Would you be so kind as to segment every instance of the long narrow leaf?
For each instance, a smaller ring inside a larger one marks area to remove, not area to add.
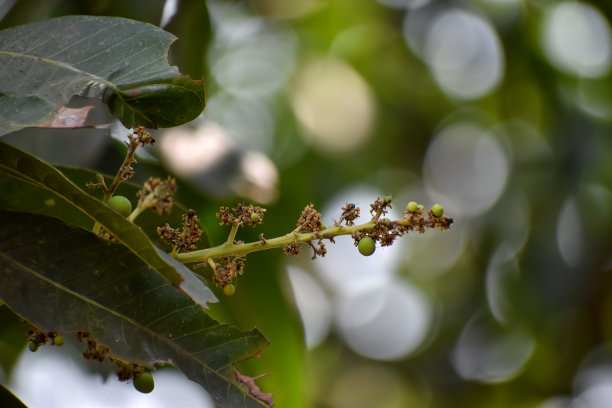
[[[53,166],[29,154],[7,144],[0,142],[0,171],[19,178],[51,192],[69,203],[93,220],[101,223],[108,231],[142,260],[153,268],[168,281],[177,285],[184,279],[174,265],[169,264],[157,250],[141,229],[107,206],[84,191]],[[43,203],[29,203],[29,205],[46,205]]]
[[[234,363],[255,356],[268,343],[257,329],[243,332],[230,326],[220,324],[208,316],[201,307],[163,279],[125,247],[99,238],[80,229],[69,226],[53,218],[33,214],[0,211],[0,284],[0,299],[19,315],[44,331],[54,331],[67,334],[78,331],[88,332],[99,343],[108,346],[113,357],[150,366],[157,362],[169,362],[185,373],[187,377],[201,384],[220,407],[260,407],[264,404],[237,379],[232,367]]]

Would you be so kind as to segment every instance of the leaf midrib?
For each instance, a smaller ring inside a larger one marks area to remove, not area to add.
[[[89,298],[84,296],[73,290],[37,272],[16,259],[2,252],[0,257],[24,271],[45,282],[56,288],[56,290],[63,292],[83,301],[89,308],[98,309],[116,317],[122,322],[122,326],[126,322],[152,337],[163,343],[167,347],[172,349],[176,352],[197,361],[209,371],[215,373],[228,382],[231,381],[222,375],[218,370],[214,369],[199,359],[192,353],[182,348],[174,342],[174,338],[170,339],[136,322],[131,318],[121,314],[116,311]],[[177,338],[191,335],[206,330],[212,330],[222,326],[219,322],[218,324],[183,335]],[[217,344],[217,348],[237,340],[240,341],[244,337],[239,337],[241,338],[222,342]],[[199,307],[195,303],[184,309],[194,307]],[[171,285],[167,283],[157,289]],[[128,343],[124,337],[123,342]],[[200,351],[195,353],[202,353]]]
[[[31,177],[30,176],[3,163],[0,163],[0,169],[4,170],[6,173],[13,174],[22,179],[38,186],[62,198],[96,222],[99,221],[85,209],[77,204],[72,199],[49,187],[40,181]],[[97,201],[96,199],[90,196],[83,191],[62,173],[53,167],[48,165],[46,170],[54,173],[59,176],[74,190],[86,198],[86,200],[92,200]],[[150,261],[142,257],[136,249],[131,245],[123,240],[117,235],[116,239],[128,248],[146,264],[153,267]],[[179,281],[183,281],[178,272],[173,269],[171,265],[168,265],[162,258],[158,256],[158,260],[165,265],[167,269],[174,272],[175,276],[173,277],[167,276],[167,272],[158,272],[167,280],[178,277]],[[156,252],[150,241],[148,246],[152,248],[153,252]]]

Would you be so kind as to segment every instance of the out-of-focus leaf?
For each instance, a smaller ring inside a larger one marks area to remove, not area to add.
[[[175,14],[164,29],[176,35],[180,40],[171,48],[170,53],[171,60],[177,63],[185,73],[193,77],[206,77],[206,69],[205,60],[211,37],[211,26],[207,2],[199,1],[182,1]]]
[[[175,37],[153,25],[121,18],[84,16],[67,16],[16,27],[0,31],[0,135],[29,126],[49,126],[60,108],[69,102],[73,95],[103,99],[113,114],[128,127],[141,125],[151,128],[176,126],[191,121],[201,113],[205,105],[204,83],[179,74],[177,67],[168,66],[167,51]]]
[[[9,390],[0,384],[0,402],[4,408],[27,408],[27,406],[21,401]]]
[[[244,332],[230,326],[220,324],[208,316],[201,307],[163,279],[125,247],[96,237],[82,230],[67,225],[55,219],[34,214],[0,211],[0,282],[0,297],[14,312],[46,332],[53,330],[59,333],[86,331],[99,343],[109,347],[113,357],[150,366],[158,362],[169,362],[184,372],[186,376],[202,385],[220,407],[260,407],[264,404],[251,395],[247,387],[237,381],[233,369],[233,364],[258,354],[268,342],[257,329]]]
[[[0,368],[7,378],[10,378],[13,369],[21,353],[27,345],[27,338],[25,326],[19,318],[4,305],[0,301]],[[0,406],[3,406],[0,402]]]
[[[164,277],[169,282],[178,284],[182,280],[175,268],[167,263],[159,254],[142,230],[106,205],[86,193],[54,167],[22,151],[11,146],[0,142],[0,171],[14,176],[31,183],[41,188],[49,190],[75,207],[92,219],[98,222],[123,244]],[[23,202],[28,206],[44,204],[40,203]]]

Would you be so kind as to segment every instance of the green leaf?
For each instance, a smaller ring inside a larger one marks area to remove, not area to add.
[[[236,379],[233,364],[256,355],[268,342],[257,329],[242,332],[231,326],[220,324],[207,315],[201,307],[163,279],[126,248],[65,224],[53,218],[26,213],[0,211],[0,282],[0,297],[13,311],[45,332],[52,330],[64,334],[83,330],[91,334],[97,343],[108,346],[113,357],[150,366],[159,362],[170,362],[191,379],[201,384],[220,407],[260,407],[265,405],[253,395],[253,391]]]
[[[27,406],[21,401],[9,390],[0,383],[0,401],[4,408],[27,408]]]
[[[0,32],[0,124],[0,135],[29,126],[48,126],[62,107],[75,95],[102,99],[125,126],[132,127],[141,125],[150,128],[178,126],[194,119],[203,111],[205,104],[204,83],[180,74],[177,68],[168,65],[167,56],[169,46],[177,38],[151,24],[116,17],[67,16],[11,28]]]
[[[68,202],[46,189],[0,171],[0,207],[16,211],[31,212],[51,216],[87,230],[92,230],[94,223],[92,219]],[[149,210],[141,213],[135,222],[155,245],[164,248],[170,248],[167,243],[160,238],[156,230],[158,226],[168,223],[172,226],[179,226],[183,222],[181,215],[188,210],[175,201],[171,214],[162,217]],[[98,173],[91,170],[64,166],[54,166],[76,185],[82,187],[95,180]],[[124,181],[120,184],[115,193],[127,197],[134,207],[137,203],[136,194],[143,186]],[[84,192],[102,201],[103,195],[101,189],[89,189],[85,188]],[[199,249],[210,247],[210,241],[205,230],[198,245]],[[107,186],[111,184],[113,177],[107,175],[103,177]]]
[[[0,367],[6,378],[10,378],[12,371],[16,364],[22,352],[27,345],[26,327],[20,319],[5,305],[0,302]]]
[[[208,288],[193,279],[198,279],[182,264],[173,262],[154,246],[147,236],[141,229],[95,198],[91,196],[76,185],[57,169],[49,164],[7,144],[0,142],[0,171],[32,184],[40,189],[44,189],[56,195],[59,199],[64,200],[95,221],[99,222],[119,241],[171,283],[178,284],[199,302],[213,302],[217,299]],[[40,207],[53,207],[44,198],[42,202],[23,199],[20,205],[29,207],[29,211]],[[21,209],[19,202],[12,208]],[[6,196],[7,200],[16,198],[12,195]],[[13,191],[15,185],[13,180]],[[50,212],[55,211],[51,208]]]

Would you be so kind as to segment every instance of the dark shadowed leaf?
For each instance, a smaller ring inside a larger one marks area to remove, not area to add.
[[[245,385],[236,380],[232,364],[257,355],[268,342],[257,329],[244,332],[230,326],[219,323],[208,316],[201,307],[163,279],[124,246],[101,239],[80,229],[69,226],[53,218],[27,213],[0,211],[0,282],[0,300],[6,303],[14,312],[46,332],[53,330],[66,335],[78,331],[88,332],[99,343],[109,347],[113,356],[126,361],[137,362],[150,367],[159,362],[170,362],[191,379],[201,384],[220,407],[260,407],[264,404],[256,399]]]
[[[167,50],[176,37],[153,25],[121,18],[85,16],[67,16],[16,27],[0,31],[0,131],[0,135],[29,126],[50,126],[60,108],[69,102],[74,95],[103,99],[113,114],[128,127],[141,125],[151,128],[176,126],[191,121],[201,113],[205,105],[204,83],[180,74],[177,68],[168,65]]]
[[[70,203],[49,190],[19,178],[0,171],[0,196],[0,206],[13,211],[32,212],[50,216],[60,219],[65,222],[88,230],[92,229],[95,221]],[[176,202],[170,214],[162,217],[151,210],[147,210],[140,214],[135,222],[155,245],[169,250],[170,248],[157,234],[156,227],[168,223],[172,226],[179,226],[182,222],[181,215],[188,210]],[[96,180],[97,172],[90,170],[64,166],[54,166],[77,186],[82,188],[84,192],[97,199],[102,199],[103,193],[98,189],[84,188],[88,183]],[[143,187],[136,184],[124,181],[119,186],[115,193],[127,197],[131,202],[134,209],[137,203],[137,192]],[[198,249],[208,248],[210,244],[206,229],[198,245]],[[111,184],[113,177],[109,176],[104,176],[107,185]]]
[[[27,408],[27,406],[22,402],[9,390],[0,384],[0,403],[1,401],[4,408]]]
[[[216,299],[213,293],[204,285],[193,280],[192,272],[178,262],[172,262],[159,251],[141,229],[107,206],[81,189],[56,168],[18,149],[0,142],[0,171],[14,178],[4,177],[6,185],[12,193],[3,197],[4,206],[13,209],[47,213],[64,219],[70,222],[71,212],[65,210],[66,202],[93,220],[97,221],[124,245],[161,275],[168,281],[178,285],[190,294],[199,294],[193,298],[199,301],[204,299],[208,302],[214,302]],[[24,185],[23,194],[34,194],[29,197],[20,195],[19,189],[20,180],[52,193],[57,197],[57,201],[47,201],[55,198],[42,195]],[[77,224],[85,222],[81,215],[74,219]],[[40,197],[38,203],[30,198]]]

